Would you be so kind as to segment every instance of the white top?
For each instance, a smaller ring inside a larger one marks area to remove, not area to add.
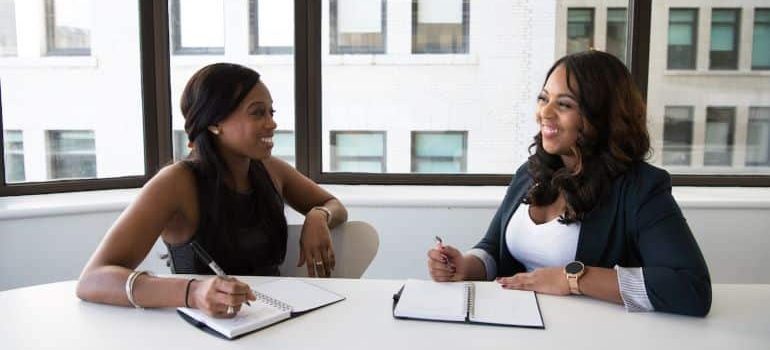
[[[74,349],[89,350],[186,349],[287,349],[340,350],[365,348],[370,350],[424,349],[435,348],[438,343],[442,350],[465,349],[498,349],[514,341],[533,349],[601,349],[646,350],[683,348],[692,349],[767,349],[770,342],[770,285],[713,285],[713,301],[711,312],[706,318],[688,317],[663,313],[643,313],[629,314],[619,305],[582,297],[566,297],[541,294],[537,296],[546,330],[439,322],[399,320],[392,318],[392,296],[403,284],[404,280],[346,279],[313,279],[307,281],[346,297],[344,301],[319,309],[229,342],[205,333],[182,320],[173,308],[144,310],[84,302],[75,297],[75,280],[0,292],[0,309],[5,317],[0,324],[0,349]],[[244,282],[255,284],[272,279],[265,277],[243,277]],[[497,282],[476,282],[493,284]]]
[[[540,224],[534,222],[529,213],[529,205],[522,203],[512,216],[506,229],[506,244],[512,256],[522,263],[529,273],[537,268],[557,266],[564,266],[575,259],[581,224],[577,222],[569,224],[560,223],[558,217],[550,221]]]

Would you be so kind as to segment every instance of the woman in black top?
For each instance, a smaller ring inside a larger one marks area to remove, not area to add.
[[[192,150],[188,159],[165,167],[144,186],[137,197],[110,229],[82,272],[76,294],[83,300],[126,306],[159,307],[188,306],[198,308],[215,317],[233,317],[242,303],[255,298],[248,285],[233,278],[212,278],[201,280],[156,277],[134,271],[160,236],[169,248],[172,271],[176,273],[211,274],[211,270],[194,255],[190,243],[196,242],[230,275],[276,275],[286,253],[287,239],[287,224],[284,215],[284,201],[305,216],[300,242],[300,256],[297,266],[306,265],[310,276],[328,277],[335,264],[329,229],[347,220],[347,210],[337,199],[286,163],[271,156],[275,126],[272,96],[257,72],[237,64],[217,63],[202,68],[191,77],[181,97],[181,109],[185,119],[185,128]]]

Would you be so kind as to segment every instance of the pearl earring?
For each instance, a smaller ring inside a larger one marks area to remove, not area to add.
[[[215,135],[219,135],[220,134],[220,130],[217,127],[211,126],[207,129],[209,129],[209,131]]]

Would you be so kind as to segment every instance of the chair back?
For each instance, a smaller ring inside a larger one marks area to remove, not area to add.
[[[379,237],[377,231],[367,223],[359,221],[353,221],[344,223],[331,230],[331,234],[336,263],[335,268],[331,273],[331,277],[342,278],[360,278],[366,270],[376,255],[379,247]],[[288,231],[287,252],[284,263],[280,266],[281,275],[293,277],[307,277],[307,266],[296,267],[299,256],[299,241],[301,233],[302,225],[288,225]]]

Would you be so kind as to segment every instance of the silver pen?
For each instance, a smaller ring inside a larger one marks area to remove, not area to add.
[[[190,244],[198,257],[219,277],[226,279],[228,278],[228,276],[206,251],[195,241],[192,241]],[[247,299],[245,302],[249,307],[251,305]]]

